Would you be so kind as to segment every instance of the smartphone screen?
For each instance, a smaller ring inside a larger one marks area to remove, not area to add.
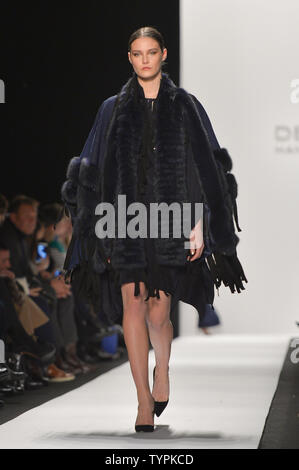
[[[48,244],[45,242],[39,242],[37,246],[37,252],[36,261],[37,263],[41,262],[41,260],[46,258],[47,256],[46,247],[47,249]]]

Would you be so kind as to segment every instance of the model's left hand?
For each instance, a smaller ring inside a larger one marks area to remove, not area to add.
[[[203,234],[202,229],[201,218],[193,229],[190,234],[190,253],[191,253],[188,257],[190,261],[191,262],[199,258],[201,255],[203,251],[204,247]]]

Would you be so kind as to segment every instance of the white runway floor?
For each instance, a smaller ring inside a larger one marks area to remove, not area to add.
[[[155,417],[156,430],[152,433],[136,433],[134,427],[137,411],[137,397],[128,362],[104,374],[85,385],[35,408],[0,426],[0,448],[75,448],[79,449],[94,448],[119,449],[158,448],[215,448],[220,449],[257,448],[268,412],[276,387],[290,338],[286,335],[253,336],[239,335],[219,335],[203,336],[179,337],[173,341],[170,365],[170,402],[160,418]],[[152,372],[154,364],[154,354],[151,350],[149,378],[152,385]]]

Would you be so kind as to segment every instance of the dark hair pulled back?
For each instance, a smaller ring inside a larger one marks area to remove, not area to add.
[[[135,40],[142,37],[149,37],[156,40],[158,42],[162,52],[164,52],[163,51],[165,47],[164,39],[161,33],[155,28],[151,26],[146,26],[140,28],[131,34],[128,44],[128,50],[130,53],[131,47],[132,42]]]

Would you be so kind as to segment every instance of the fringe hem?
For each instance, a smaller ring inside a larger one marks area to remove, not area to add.
[[[138,275],[138,270],[135,274],[132,279],[133,280],[127,281],[128,283],[134,282],[134,296],[137,297],[140,295],[140,282],[143,282],[148,291],[148,294],[145,301],[148,301],[150,297],[155,297],[160,299],[160,291],[163,291],[167,297],[172,294],[164,289],[162,289],[157,286],[153,285],[153,283],[150,279],[146,271],[142,271],[142,276]],[[122,282],[120,278],[120,273],[109,266],[110,275],[115,284],[118,288],[126,282],[126,281]]]

